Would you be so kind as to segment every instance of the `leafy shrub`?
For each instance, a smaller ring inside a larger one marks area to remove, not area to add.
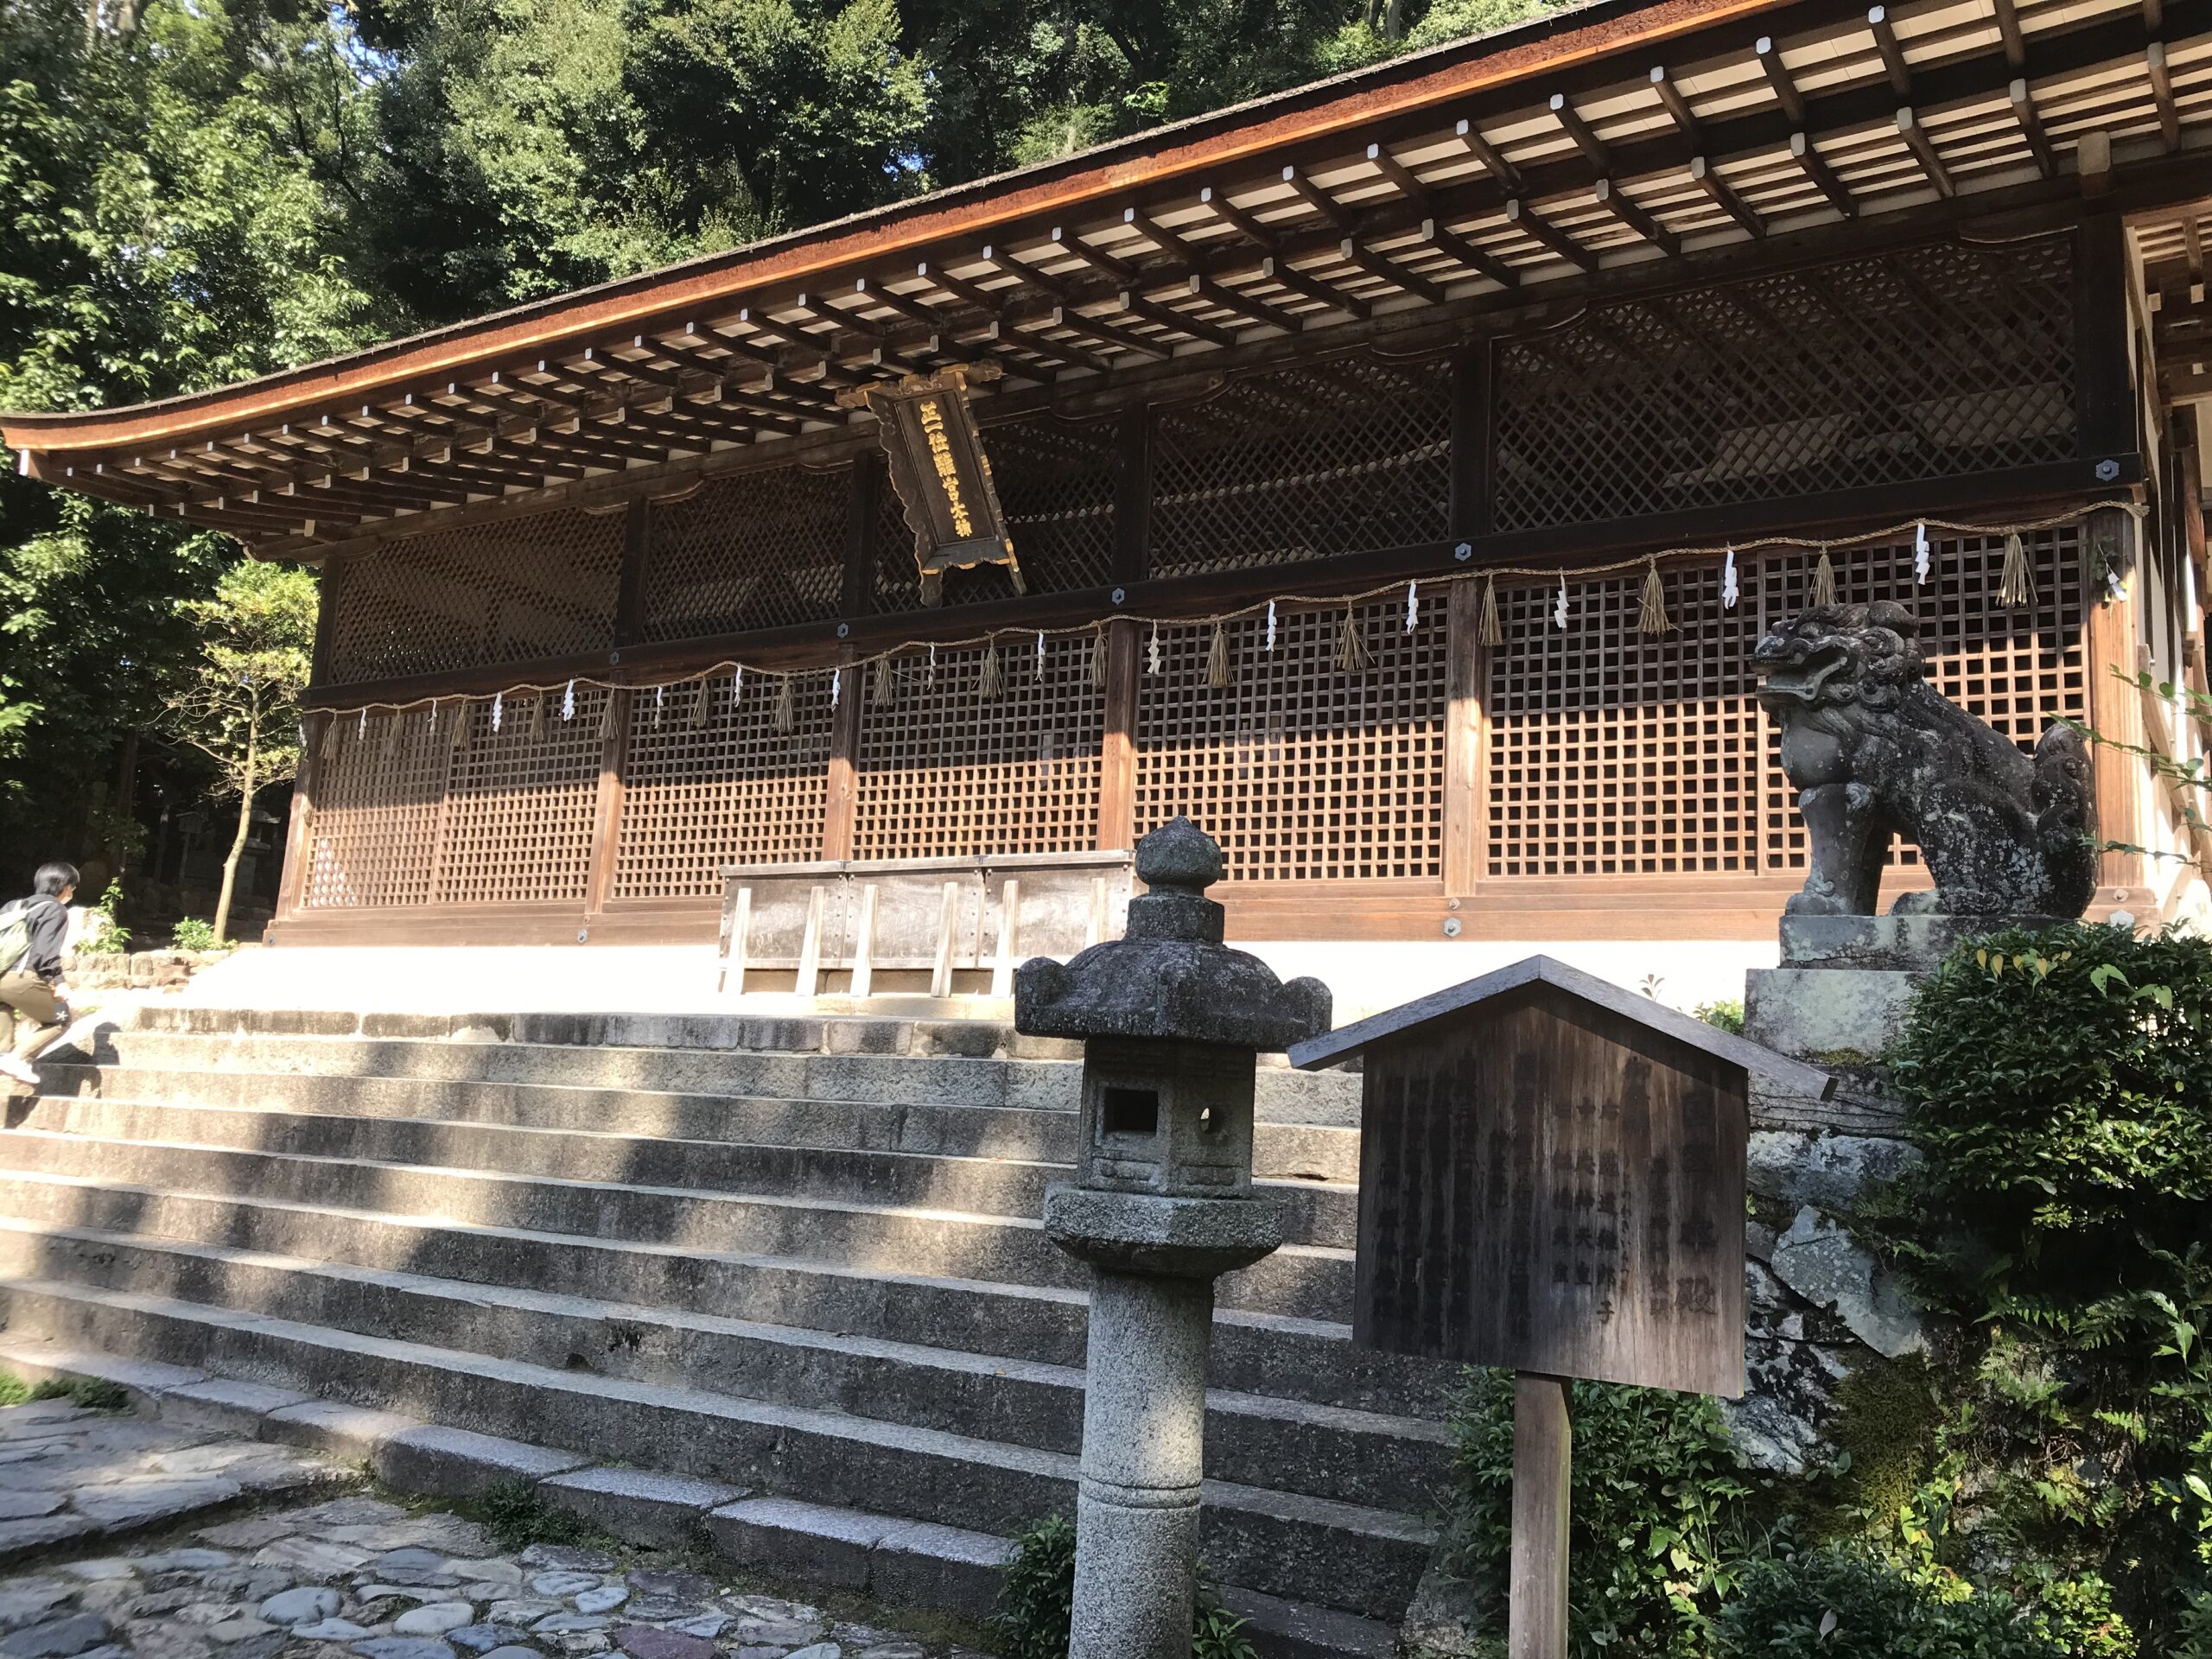
[[[127,952],[131,933],[120,924],[117,912],[124,898],[120,880],[111,882],[92,913],[101,919],[98,927],[90,931],[77,949],[80,953],[94,955],[121,954]]]
[[[2063,1659],[2063,1649],[2035,1630],[2007,1598],[1974,1594],[1961,1583],[1939,1573],[1914,1574],[1861,1549],[1833,1547],[1792,1558],[1770,1558],[1752,1567],[1716,1624],[1717,1651],[1725,1659]]]
[[[1579,1381],[1572,1386],[1571,1645],[1575,1655],[1706,1659],[1711,1615],[1737,1581],[1745,1539],[1745,1502],[1752,1491],[1739,1471],[1716,1404],[1704,1397]],[[1446,1541],[1446,1570],[1466,1582],[1503,1584],[1510,1553],[1514,1385],[1510,1371],[1473,1371],[1453,1414],[1460,1487]]]
[[[1693,1010],[1694,1017],[1725,1032],[1738,1035],[1743,1034],[1745,1014],[1744,1002],[1740,998],[1719,1000],[1700,1004]]]
[[[218,942],[212,924],[199,919],[188,918],[177,922],[173,931],[172,944],[175,949],[183,951],[204,952],[218,949]]]
[[[24,1403],[31,1398],[31,1389],[21,1378],[10,1372],[0,1371],[0,1408]]]
[[[2009,1558],[2016,1586],[2051,1608],[2077,1652],[2161,1651],[2183,1629],[2191,1598],[2212,1589],[2212,944],[2181,934],[2072,924],[2033,933],[2013,929],[1956,949],[1917,995],[1889,1058],[1925,1162],[1883,1205],[1874,1224],[1923,1294],[1977,1333],[1961,1365],[1946,1443],[1978,1510],[1977,1531]]]
[[[1006,1659],[1067,1659],[1075,1581],[1077,1529],[1066,1516],[1048,1516],[1015,1535],[1014,1554],[1007,1564],[991,1623]],[[1192,1616],[1192,1659],[1258,1659],[1256,1649],[1243,1632],[1247,1622],[1218,1605],[1202,1571]]]

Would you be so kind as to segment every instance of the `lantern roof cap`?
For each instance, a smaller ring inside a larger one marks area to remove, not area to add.
[[[1534,985],[1546,985],[1705,1052],[1789,1092],[1826,1100],[1834,1093],[1837,1080],[1827,1071],[1718,1027],[1551,957],[1540,954],[1291,1046],[1288,1057],[1294,1066],[1309,1071],[1336,1064],[1378,1042],[1401,1036]]]
[[[1187,818],[1179,816],[1142,838],[1135,849],[1135,873],[1149,890],[1130,901],[1124,938],[1093,945],[1066,963],[1042,957],[1024,963],[1015,975],[1015,1027],[1021,1033],[1073,1038],[1119,1037],[1278,1051],[1327,1032],[1332,1011],[1331,992],[1319,979],[1303,978],[1284,984],[1260,958],[1224,944],[1224,909],[1204,893],[1225,873],[1220,846]]]

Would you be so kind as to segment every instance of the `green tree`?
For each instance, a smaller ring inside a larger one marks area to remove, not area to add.
[[[309,680],[317,608],[317,582],[313,574],[299,566],[248,561],[233,566],[219,579],[213,596],[188,606],[201,632],[199,657],[168,700],[172,727],[181,738],[206,754],[216,767],[224,791],[239,796],[238,817],[213,922],[215,943],[226,940],[238,865],[250,833],[254,803],[261,787],[294,776],[301,756],[296,734],[299,696]]]

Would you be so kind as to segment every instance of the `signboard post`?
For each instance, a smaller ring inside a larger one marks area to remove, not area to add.
[[[923,602],[932,607],[941,604],[944,572],[988,564],[1006,565],[1016,593],[1027,593],[968,395],[969,384],[998,378],[997,365],[980,364],[945,368],[928,376],[909,376],[893,387],[866,386],[839,395],[840,404],[868,407],[876,416],[893,481],[915,543]]]
[[[1516,1409],[1509,1649],[1510,1659],[1564,1659],[1571,1455],[1567,1380],[1579,1377],[1737,1397],[1744,1388],[1745,1195],[1749,1074],[1822,1098],[1834,1088],[1829,1075],[1539,956],[1292,1048],[1292,1063],[1309,1070],[1360,1056],[1363,1072],[1361,1194],[1354,1318],[1354,1339],[1367,1347],[1514,1370]]]

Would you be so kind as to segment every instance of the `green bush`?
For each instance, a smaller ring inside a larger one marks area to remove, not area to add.
[[[1077,1529],[1067,1516],[1056,1515],[1040,1520],[1017,1535],[990,1624],[1006,1659],[1067,1659],[1075,1578]],[[1246,1623],[1219,1605],[1202,1575],[1192,1612],[1192,1659],[1257,1659],[1257,1652],[1243,1632]]]
[[[2016,1605],[2006,1598],[1973,1594],[1965,1585],[1940,1573],[1914,1574],[1861,1549],[1834,1547],[1799,1556],[1762,1560],[1746,1573],[1739,1592],[1716,1623],[1717,1652],[1726,1659],[2063,1659],[2064,1649],[2035,1630]]]
[[[1744,1033],[1745,1002],[1739,998],[1720,1000],[1700,1004],[1693,1010],[1694,1017],[1725,1032],[1738,1035]]]
[[[119,923],[118,910],[124,898],[120,880],[111,881],[93,910],[105,922],[95,936],[89,938],[77,948],[83,954],[101,955],[126,953],[132,934]]]
[[[1575,1655],[1707,1659],[1711,1616],[1735,1585],[1749,1537],[1745,1503],[1752,1492],[1739,1470],[1716,1404],[1701,1396],[1579,1381],[1572,1388],[1571,1640]],[[1475,1584],[1503,1584],[1510,1548],[1514,1382],[1510,1371],[1472,1371],[1454,1413],[1459,1491],[1448,1530],[1443,1566],[1455,1578]]]
[[[122,1411],[130,1407],[129,1392],[119,1384],[107,1379],[50,1376],[31,1388],[25,1397],[31,1401],[66,1399],[80,1408],[90,1410]]]
[[[490,1483],[467,1508],[502,1550],[518,1550],[537,1543],[574,1546],[594,1542],[602,1535],[571,1511],[551,1505],[525,1478],[512,1478]]]
[[[0,1408],[17,1405],[28,1402],[31,1397],[31,1389],[20,1377],[10,1372],[0,1371]]]
[[[1983,1549],[2001,1553],[2022,1596],[2049,1606],[2066,1643],[2081,1653],[2177,1652],[2191,1599],[2212,1588],[2212,943],[2183,935],[2075,924],[2033,933],[2012,929],[1955,950],[1916,996],[1889,1058],[1925,1164],[1880,1205],[1871,1224],[1923,1297],[1960,1321],[1943,1440],[1953,1473],[1938,1503],[1970,1503]]]
[[[172,944],[175,949],[183,951],[201,952],[211,951],[218,948],[218,942],[212,924],[195,918],[187,918],[176,923],[173,931]]]

